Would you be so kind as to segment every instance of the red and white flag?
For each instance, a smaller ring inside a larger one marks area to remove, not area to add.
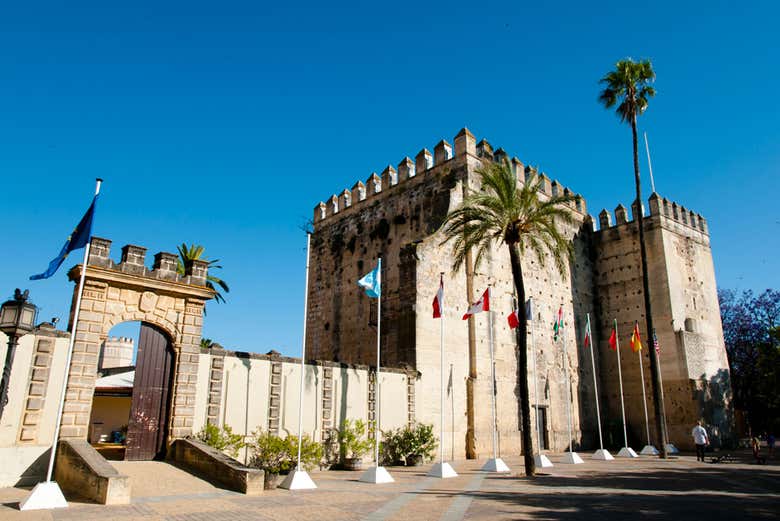
[[[475,314],[484,311],[490,311],[490,288],[485,290],[485,291],[479,301],[470,307],[466,314],[465,313],[461,319],[466,320]]]
[[[514,329],[518,327],[519,325],[519,318],[518,320],[517,310],[513,310],[511,314],[507,317],[508,325],[509,325],[510,329]]]
[[[443,287],[443,274],[440,277],[440,286],[432,304],[433,310],[433,318],[441,318],[443,311],[444,285]]]

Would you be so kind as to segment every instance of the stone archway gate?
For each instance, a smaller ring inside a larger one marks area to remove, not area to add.
[[[173,393],[168,421],[168,441],[192,434],[203,311],[205,302],[214,297],[214,291],[206,287],[207,261],[196,261],[185,267],[185,276],[177,275],[177,255],[163,252],[155,254],[152,270],[145,267],[146,248],[130,245],[123,246],[120,264],[109,259],[111,240],[93,237],[87,266],[74,347],[69,373],[60,435],[62,439],[87,439],[101,343],[114,325],[128,321],[142,321],[156,326],[166,333],[172,343],[175,356],[173,372]],[[77,265],[68,274],[71,280],[78,281],[83,265]],[[71,322],[74,315],[77,297],[75,288],[71,309]]]

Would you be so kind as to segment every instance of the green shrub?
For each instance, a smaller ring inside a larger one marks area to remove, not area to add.
[[[415,423],[412,427],[408,426],[398,431],[397,451],[405,457],[415,455],[419,455],[428,461],[432,458],[438,445],[436,438],[433,432],[433,425],[419,423]]]
[[[404,459],[406,455],[402,452],[401,441],[403,430],[399,428],[399,429],[383,431],[383,436],[380,445],[380,455],[384,464],[388,465],[392,465]]]
[[[298,439],[296,435],[289,435],[283,438],[272,433],[258,430],[252,433],[254,441],[248,444],[249,449],[252,453],[251,465],[271,473],[282,473],[292,470],[297,465]],[[310,469],[318,465],[321,461],[323,452],[321,444],[311,439],[308,435],[304,434],[301,441],[301,466],[305,469]]]
[[[347,419],[342,422],[341,426],[338,430],[338,439],[340,450],[341,458],[361,458],[372,448],[373,444],[370,440],[366,438],[367,430],[365,422],[361,420],[351,420]]]
[[[223,425],[221,428],[208,422],[194,437],[207,445],[225,453],[232,458],[237,458],[239,450],[246,445],[243,440],[244,437],[240,434],[233,434],[233,429],[228,425]]]

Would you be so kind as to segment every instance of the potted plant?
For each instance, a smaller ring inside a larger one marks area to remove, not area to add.
[[[208,423],[196,435],[196,439],[220,451],[234,459],[238,457],[239,450],[245,446],[242,434],[233,434],[231,427],[226,424],[221,428],[214,424]]]
[[[277,487],[280,474],[286,474],[297,466],[298,440],[297,435],[290,434],[283,438],[272,433],[258,430],[252,433],[255,441],[249,445],[253,454],[250,464],[255,467],[264,470],[265,476],[264,489],[273,489]],[[301,467],[307,470],[311,469],[320,463],[323,453],[322,445],[304,434],[301,440]]]
[[[342,422],[341,426],[338,430],[338,440],[342,465],[345,470],[360,470],[362,467],[362,458],[372,447],[371,441],[366,438],[366,424],[361,420],[351,420],[347,419]]]
[[[250,445],[253,454],[250,465],[263,470],[265,474],[264,488],[267,490],[276,488],[279,481],[279,474],[290,470],[292,464],[290,456],[290,445],[287,439],[282,438],[270,432],[256,431],[252,433],[254,440]],[[296,457],[297,455],[297,444],[296,446]]]
[[[399,450],[405,457],[407,466],[416,466],[420,465],[427,459],[431,459],[438,444],[433,432],[433,425],[418,423],[413,424],[415,425],[405,427],[400,433]]]
[[[382,441],[380,444],[380,456],[384,465],[393,465],[400,466],[404,465],[404,455],[402,451],[401,443],[403,430],[399,428],[394,430],[383,431],[383,436]]]

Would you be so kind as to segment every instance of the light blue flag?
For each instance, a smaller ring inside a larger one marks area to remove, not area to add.
[[[376,268],[364,276],[358,281],[358,285],[364,288],[368,296],[372,298],[379,298],[381,294],[381,259],[379,259]]]

